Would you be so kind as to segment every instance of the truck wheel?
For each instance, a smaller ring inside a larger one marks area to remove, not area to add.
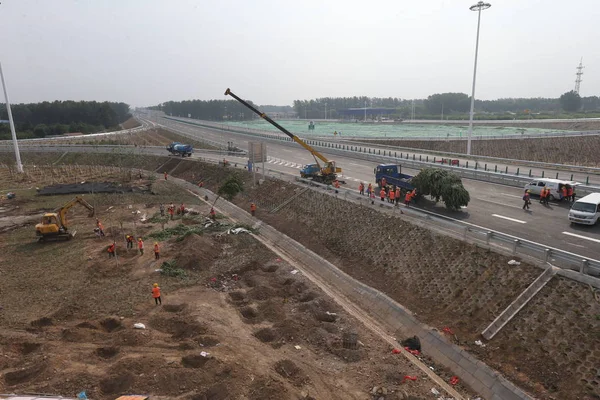
[[[554,201],[555,199],[555,198],[551,193],[548,198],[549,201]]]

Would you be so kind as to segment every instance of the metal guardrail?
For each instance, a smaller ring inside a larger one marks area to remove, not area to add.
[[[454,233],[458,238],[467,239],[482,244],[499,246],[515,255],[522,255],[535,258],[544,263],[552,261],[555,265],[568,269],[575,270],[584,275],[600,277],[600,260],[591,259],[580,255],[500,232],[421,209],[407,208],[389,203],[375,201],[375,205],[371,205],[371,199],[360,195],[351,189],[341,188],[336,189],[331,186],[298,177],[294,180],[313,186],[321,188],[331,194],[343,193],[343,199],[356,201],[369,207],[385,207],[391,212],[400,214],[400,210],[407,216],[418,219],[427,224],[434,222],[440,225],[447,230]]]
[[[99,133],[91,134],[86,134],[70,136],[50,136],[42,138],[18,139],[19,145],[23,145],[27,143],[37,143],[45,141],[59,141],[74,140],[91,138],[95,138],[120,134],[134,133],[143,130],[148,129],[148,125],[141,124],[141,126],[130,129],[108,132]],[[12,143],[12,140],[0,140],[0,144],[8,143]]]

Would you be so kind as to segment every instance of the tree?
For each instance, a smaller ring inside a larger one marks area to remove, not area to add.
[[[39,124],[35,126],[34,131],[34,135],[37,137],[41,138],[45,137],[48,133],[48,127],[44,124]]]
[[[461,206],[467,206],[470,200],[470,196],[468,192],[463,186],[460,177],[451,172],[445,170],[434,168],[425,168],[418,173],[411,181],[412,185],[417,189],[417,193],[424,195],[430,195],[437,202],[442,199],[446,207],[451,210],[459,210]]]
[[[229,201],[233,200],[235,196],[244,190],[244,184],[240,176],[234,173],[228,177],[218,189],[217,194],[223,197]]]
[[[559,102],[560,100],[561,107],[564,111],[571,112],[576,112],[581,108],[582,100],[580,96],[577,92],[573,91],[569,91],[560,96]]]

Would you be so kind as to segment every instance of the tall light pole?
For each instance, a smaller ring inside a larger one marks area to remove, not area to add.
[[[0,79],[2,83],[6,104],[7,112],[9,120],[10,128],[12,136],[16,159],[18,173],[24,173],[23,168],[20,156],[16,134],[8,94],[5,82],[1,62],[0,65]]]
[[[474,68],[471,100],[470,113],[467,146],[467,155],[471,155],[471,141],[473,125],[474,108],[476,76],[477,67],[478,47],[479,39],[480,23],[481,11],[490,8],[492,4],[480,1],[476,4],[471,6],[469,10],[478,12],[478,20],[476,42]]]

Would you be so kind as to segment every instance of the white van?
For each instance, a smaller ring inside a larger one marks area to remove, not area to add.
[[[572,187],[575,189],[579,183],[574,181],[567,181],[555,179],[547,178],[539,178],[532,181],[525,185],[524,190],[530,190],[530,194],[539,196],[543,187],[550,188],[550,193],[549,200],[552,201],[557,200],[555,199],[561,200],[561,196],[560,191],[563,186]]]
[[[600,212],[600,193],[592,193],[576,201],[572,206],[568,214],[570,222],[589,225],[594,225],[599,222]]]

